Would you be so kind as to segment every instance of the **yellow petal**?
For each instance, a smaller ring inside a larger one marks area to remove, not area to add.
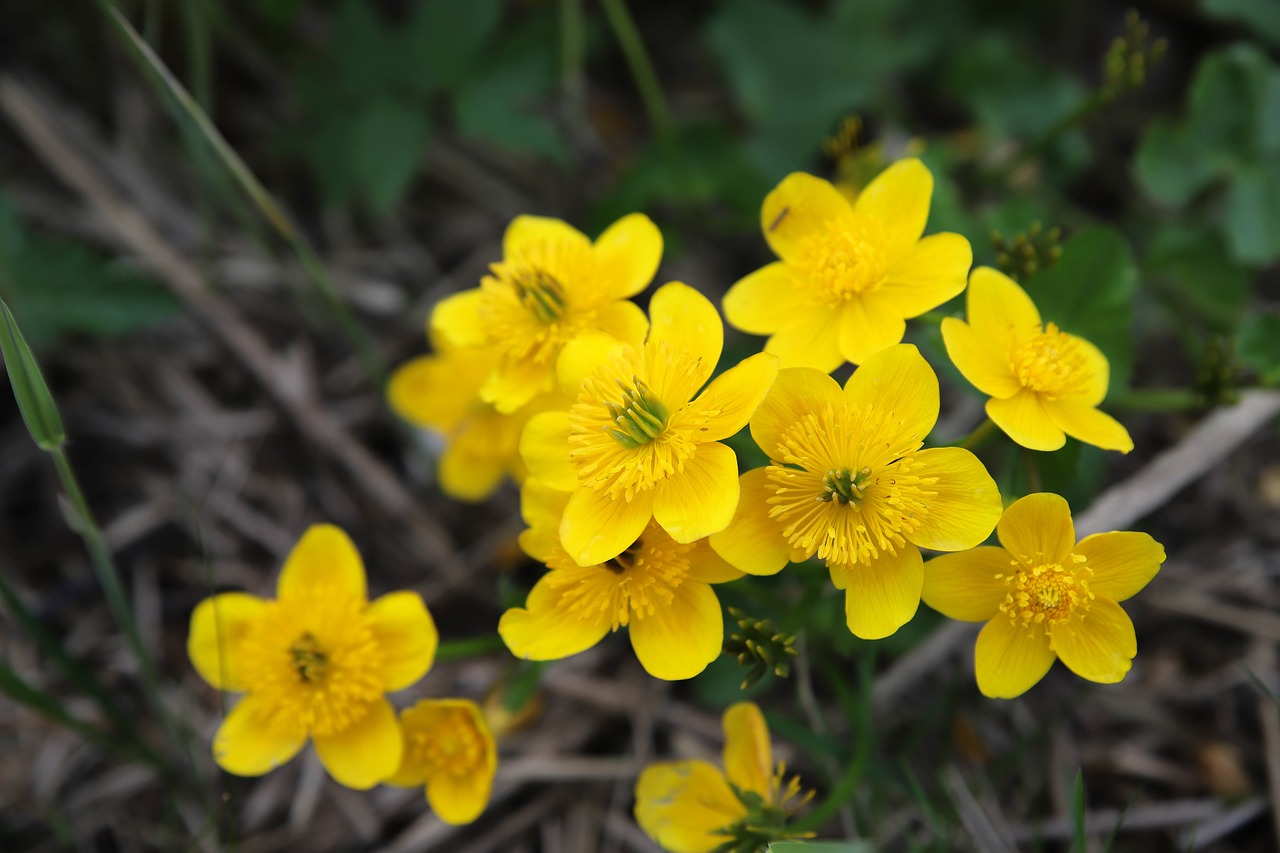
[[[714,584],[729,582],[741,578],[744,574],[732,566],[711,547],[707,538],[694,543],[687,555],[689,566],[689,578],[705,583]]]
[[[465,357],[422,356],[411,360],[397,368],[388,382],[387,395],[389,405],[402,418],[416,425],[447,431],[469,414],[479,402],[479,389],[497,359],[483,357],[484,350],[476,350],[474,357],[464,350]]]
[[[1057,563],[1065,566],[1072,564],[1070,555],[1075,544],[1075,532],[1069,506],[1065,499],[1054,493],[1037,493],[1020,498],[1006,509],[997,526],[997,535],[1002,546],[1016,559],[1028,559],[1038,564]]]
[[[189,658],[197,671],[206,682],[217,689],[242,692],[245,688],[238,671],[239,645],[244,636],[266,611],[268,602],[255,596],[243,593],[233,592],[215,595],[200,602],[192,613],[187,646]]]
[[[602,365],[610,363],[617,357],[634,348],[634,344],[600,331],[588,331],[565,344],[558,358],[556,369],[561,391],[571,399],[576,399],[584,381]]]
[[[839,307],[840,325],[840,350],[843,357],[854,364],[862,364],[876,353],[901,342],[905,333],[906,325],[902,315],[892,303],[878,293],[855,296]]]
[[[846,590],[846,617],[849,630],[861,639],[881,639],[891,635],[914,616],[919,606],[924,575],[923,561],[918,548],[909,544],[894,553],[883,552],[868,565],[829,566],[834,582],[838,573],[842,579],[836,585]]]
[[[768,335],[779,330],[793,312],[806,305],[806,301],[797,287],[785,263],[774,262],[748,275],[732,285],[724,297],[722,305],[727,323],[742,331],[759,335]]]
[[[387,691],[401,690],[418,681],[433,665],[438,642],[438,634],[433,620],[420,595],[410,591],[400,591],[385,595],[372,602],[367,612],[374,638],[383,656],[379,669]]]
[[[577,473],[571,462],[569,452],[570,419],[567,411],[550,411],[534,415],[524,427],[519,444],[520,454],[531,478],[540,481],[549,487],[563,491],[573,491],[578,485]]]
[[[794,255],[797,242],[809,235],[845,227],[852,217],[850,205],[831,183],[811,175],[797,172],[789,175],[767,195],[762,206],[761,223],[765,239],[779,258],[786,259]]]
[[[609,303],[600,307],[596,312],[593,326],[596,330],[636,347],[642,344],[649,330],[649,322],[642,309],[633,302],[623,300]]]
[[[480,347],[490,342],[490,328],[484,317],[484,306],[487,297],[482,289],[474,288],[451,295],[437,303],[431,314],[429,321],[430,336],[452,347]]]
[[[1095,595],[1119,602],[1129,598],[1145,587],[1158,572],[1166,556],[1163,546],[1147,534],[1139,532],[1107,532],[1084,537],[1073,549],[1076,554],[1086,557],[1086,565],[1093,573],[1089,580],[1090,589]]]
[[[723,617],[717,596],[709,585],[686,578],[673,592],[670,603],[656,602],[654,612],[642,615],[633,612],[630,628],[631,641],[638,659],[649,674],[662,680],[679,680],[691,678],[700,673],[720,654],[723,644]]]
[[[737,461],[735,452],[724,444],[713,442],[699,445],[692,456],[685,461],[683,471],[676,472],[655,486],[653,501],[653,517],[677,543],[690,543],[725,529],[732,519],[739,500]]]
[[[494,774],[491,770],[488,774],[477,773],[458,777],[445,773],[434,777],[426,784],[426,797],[433,811],[444,822],[453,825],[465,825],[474,821],[482,814],[490,799]]]
[[[620,219],[608,228],[595,242],[594,249],[597,265],[597,275],[603,294],[613,298],[624,298],[639,293],[652,281],[660,262],[663,250],[663,237],[656,225],[645,214],[633,213]]]
[[[637,780],[635,792],[635,817],[638,824],[647,835],[669,853],[709,853],[724,844],[726,837],[717,832],[746,816],[746,809],[732,792],[723,774],[705,761],[685,761],[676,763],[660,763],[647,766]]]
[[[975,671],[979,689],[986,697],[1008,699],[1020,696],[1041,680],[1048,671],[1056,658],[1042,624],[1028,626],[1016,625],[1002,613],[985,625],[978,637],[975,650]]]
[[[893,163],[873,180],[859,195],[854,205],[854,214],[859,217],[869,216],[879,220],[885,231],[885,257],[890,266],[907,255],[922,235],[928,218],[934,179],[926,166],[918,159],[909,158]]]
[[[671,422],[672,426],[686,425],[696,430],[701,441],[717,441],[735,434],[747,425],[772,385],[778,372],[778,358],[770,353],[759,353],[744,360],[715,378],[690,406],[677,414]]]
[[[978,336],[1005,352],[1010,352],[1013,346],[1042,331],[1041,317],[1034,303],[1022,288],[1004,274],[991,267],[978,267],[971,272],[967,297],[967,320]]]
[[[975,547],[987,539],[1002,516],[1003,506],[996,484],[979,459],[966,449],[952,447],[925,449],[910,456],[911,474],[925,477],[937,477],[937,482],[927,487],[935,495],[927,498],[928,510],[917,529],[906,537],[916,545],[938,551],[958,551]]]
[[[324,588],[327,594],[335,596],[349,596],[363,601],[367,597],[364,565],[348,534],[336,526],[328,524],[318,524],[310,527],[294,547],[286,559],[277,586],[277,597],[283,600],[305,595],[317,588]]]
[[[457,500],[473,503],[484,501],[496,491],[505,475],[515,462],[517,454],[513,446],[507,455],[499,455],[500,448],[493,443],[492,431],[483,429],[470,431],[447,446],[440,457],[437,475],[441,491]]]
[[[1107,684],[1120,682],[1131,669],[1133,657],[1137,654],[1136,634],[1130,618],[1118,604],[1106,598],[1097,598],[1083,617],[1078,616],[1051,626],[1049,632],[1052,647],[1064,664],[1078,676],[1094,682]]]
[[[672,410],[687,403],[712,375],[720,357],[723,345],[723,325],[715,306],[696,290],[678,282],[671,282],[661,287],[652,297],[649,308],[651,327],[645,350],[647,364],[654,392]],[[672,354],[687,353],[689,357],[696,360],[696,368],[682,382],[662,381],[663,368],[670,363]]]
[[[999,614],[999,605],[1004,602],[1009,586],[999,575],[1007,575],[1011,568],[1011,556],[1001,548],[985,546],[957,553],[940,555],[925,564],[921,598],[927,605],[951,619],[975,622],[988,620]]]
[[[506,611],[500,619],[498,632],[513,655],[526,660],[556,660],[576,654],[596,645],[611,630],[613,614],[602,607],[579,606],[584,602],[607,599],[610,594],[608,587],[617,582],[605,568],[594,572],[583,571],[572,575],[578,582],[569,584],[562,582],[567,576],[564,569],[553,570],[539,580],[530,593],[524,608],[513,608]]]
[[[758,706],[751,702],[739,702],[729,707],[722,717],[726,740],[723,752],[723,762],[727,779],[739,788],[757,793],[766,803],[771,801],[773,769],[771,745],[766,722]]]
[[[528,215],[521,215],[512,220],[505,231],[503,239],[503,251],[506,260],[511,260],[522,255],[541,244],[559,244],[565,247],[584,252],[591,244],[581,232],[559,219]]]
[[[553,362],[503,355],[480,389],[480,398],[505,415],[514,413],[540,394],[552,391],[556,388],[556,376]]]
[[[393,775],[400,766],[403,748],[403,737],[393,708],[385,699],[379,698],[371,703],[365,716],[356,723],[333,735],[314,738],[317,754],[331,777],[340,784],[356,790],[367,790]]]
[[[764,351],[778,355],[780,368],[806,367],[815,368],[825,373],[830,372],[846,362],[840,347],[841,333],[841,312],[824,305],[806,305],[795,310],[780,329],[767,340]]]
[[[226,716],[214,737],[213,748],[214,759],[220,767],[230,773],[241,776],[260,776],[289,761],[299,752],[306,742],[306,733],[297,727],[280,725],[274,707],[260,698],[249,695],[236,704]]]
[[[561,542],[569,555],[579,566],[591,566],[603,563],[621,553],[638,539],[653,516],[654,493],[650,491],[639,492],[629,501],[621,497],[614,499],[607,492],[581,488],[574,492],[567,503],[560,527]]]
[[[1116,450],[1126,454],[1133,449],[1133,442],[1125,427],[1113,418],[1089,404],[1072,399],[1044,400],[1044,407],[1055,426],[1074,438],[1105,450]]]
[[[810,413],[823,411],[828,405],[838,412],[847,404],[837,382],[820,370],[802,367],[781,369],[772,386],[750,421],[751,435],[762,450],[773,459],[783,456],[782,443],[787,431],[805,419]]]
[[[914,345],[904,344],[884,349],[874,355],[855,371],[844,388],[846,398],[860,409],[870,413],[869,423],[874,425],[874,438],[869,434],[865,439],[866,443],[890,443],[897,447],[907,439],[921,443],[933,428],[939,414],[939,387],[936,375]]]
[[[571,492],[550,487],[534,479],[529,479],[521,489],[521,511],[523,520],[530,528],[521,534],[520,543],[530,557],[545,563],[554,551],[561,550],[559,539],[559,526]]]
[[[791,548],[782,533],[783,527],[778,521],[769,517],[768,498],[774,494],[766,474],[767,469],[762,467],[747,472],[740,477],[740,499],[734,517],[726,529],[710,537],[711,547],[734,567],[751,575],[772,575],[784,568],[790,560]]]
[[[1050,416],[1039,394],[1032,390],[1024,388],[1012,397],[1005,399],[988,399],[985,408],[986,413],[996,425],[1018,444],[1031,450],[1050,451],[1060,449],[1065,443],[1065,434]]]
[[[891,303],[900,316],[912,318],[938,307],[963,291],[972,260],[972,250],[966,238],[955,233],[940,233],[923,238],[908,250],[907,254],[889,268],[883,281],[875,293]]]
[[[1091,406],[1097,406],[1105,399],[1109,385],[1109,363],[1105,355],[1094,345],[1086,339],[1068,334],[1064,336],[1075,342],[1078,351],[1084,357],[1086,366],[1082,372],[1089,378],[1085,387],[1075,398]]]
[[[997,398],[1011,397],[1018,393],[1023,387],[1010,366],[1008,350],[999,348],[997,341],[979,334],[974,328],[955,318],[942,319],[941,332],[948,356],[961,373],[973,386],[986,395]]]

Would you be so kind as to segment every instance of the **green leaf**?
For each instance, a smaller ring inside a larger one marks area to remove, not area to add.
[[[1265,384],[1274,386],[1280,383],[1280,313],[1259,313],[1248,317],[1240,329],[1237,345],[1237,356],[1242,364],[1258,373],[1261,381]]]
[[[1244,306],[1252,291],[1253,278],[1249,271],[1232,260],[1223,241],[1216,233],[1199,228],[1171,228],[1160,231],[1145,252],[1144,265],[1146,274],[1169,284],[1174,293],[1193,316],[1201,317],[1221,332],[1234,332]]]
[[[1075,780],[1073,803],[1073,836],[1071,850],[1075,853],[1087,853],[1088,847],[1088,842],[1086,826],[1086,807],[1085,788],[1082,770],[1078,769]]]
[[[1253,165],[1239,169],[1228,192],[1226,211],[1226,235],[1234,257],[1244,262],[1260,265],[1267,264],[1280,257],[1280,160],[1265,166]]]
[[[3,353],[5,367],[24,422],[37,445],[44,450],[56,450],[65,440],[65,433],[56,404],[49,390],[34,356],[24,338],[7,304],[0,300],[0,349]]]
[[[1203,0],[1202,7],[1203,11],[1213,17],[1242,23],[1259,35],[1280,47],[1280,9],[1273,0]]]
[[[865,841],[784,841],[771,843],[767,848],[767,853],[873,853],[876,849],[872,843]]]
[[[405,35],[417,60],[417,71],[421,78],[443,88],[455,88],[466,82],[476,69],[482,66],[485,58],[483,48],[495,30],[502,10],[502,0],[432,0],[418,4],[406,28]]]
[[[1176,206],[1184,205],[1214,180],[1218,171],[1217,163],[1203,154],[1201,147],[1189,134],[1167,121],[1158,121],[1153,123],[1144,136],[1136,156],[1134,165],[1137,178],[1147,194],[1159,202]]]
[[[388,98],[374,102],[352,120],[350,162],[352,177],[375,213],[385,214],[400,201],[417,171],[422,160],[431,129],[429,118],[424,110]]]

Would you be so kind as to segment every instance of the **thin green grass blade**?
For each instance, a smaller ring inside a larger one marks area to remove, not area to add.
[[[0,662],[0,692],[13,701],[31,709],[47,719],[74,732],[86,740],[107,751],[132,757],[132,750],[124,749],[120,742],[101,730],[70,715],[55,698],[33,686],[6,665]]]
[[[1087,853],[1086,814],[1085,788],[1082,769],[1078,769],[1075,781],[1073,804],[1073,838],[1071,850],[1075,853]]]
[[[23,419],[33,439],[40,448],[47,451],[60,447],[65,440],[65,432],[58,410],[34,355],[21,332],[13,315],[6,303],[0,299],[0,349],[3,353],[6,370]]]

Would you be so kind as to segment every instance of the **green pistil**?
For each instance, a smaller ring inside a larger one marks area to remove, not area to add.
[[[547,324],[557,321],[563,314],[565,306],[563,287],[552,275],[539,268],[523,269],[512,278],[512,283],[520,300],[534,315],[540,321]]]
[[[289,649],[293,659],[294,666],[300,678],[307,683],[318,681],[323,677],[327,664],[327,656],[319,649],[315,636],[309,632],[305,632]]]
[[[669,410],[653,395],[645,382],[633,377],[633,387],[628,387],[619,379],[618,383],[623,392],[623,404],[606,403],[611,417],[617,428],[605,427],[606,431],[620,444],[627,449],[635,449],[657,438],[665,428]]]
[[[819,496],[819,500],[826,502],[836,501],[842,505],[857,504],[861,502],[867,485],[870,479],[871,470],[865,467],[855,473],[849,468],[828,470],[823,479],[824,493]]]

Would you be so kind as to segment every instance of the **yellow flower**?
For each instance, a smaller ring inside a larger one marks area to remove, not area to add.
[[[897,161],[877,177],[851,203],[827,181],[800,172],[789,175],[765,198],[761,217],[764,236],[779,259],[734,284],[723,300],[728,323],[748,333],[770,335],[764,350],[777,354],[783,367],[808,366],[828,373],[847,360],[859,365],[875,352],[902,341],[906,319],[925,313],[962,292],[972,256],[968,240],[957,234],[943,233],[921,238],[928,216],[933,183],[931,173],[918,159]]]
[[[422,700],[401,713],[400,722],[405,744],[403,758],[398,771],[386,783],[401,787],[425,786],[425,795],[432,809],[441,820],[456,825],[471,823],[482,813],[489,799],[497,764],[495,740],[479,708],[474,702],[463,699]]]
[[[777,358],[761,352],[724,372],[694,397],[711,376],[723,348],[723,325],[713,305],[694,290],[674,281],[657,290],[650,303],[651,329],[643,348],[599,334],[581,337],[566,346],[557,368],[562,388],[575,401],[568,411],[534,415],[521,438],[521,453],[532,477],[571,494],[559,531],[564,548],[579,565],[594,566],[614,558],[640,538],[652,518],[678,543],[691,543],[727,526],[738,501],[737,459],[731,448],[719,442],[742,428],[767,391],[777,372]]]
[[[945,551],[963,550],[981,543],[991,532],[1001,514],[1001,501],[994,481],[974,454],[959,448],[921,448],[939,413],[939,388],[935,374],[913,346],[903,344],[880,351],[856,370],[843,389],[832,378],[813,368],[784,369],[750,423],[752,436],[773,462],[742,475],[740,506],[729,528],[711,537],[712,547],[738,569],[751,574],[774,574],[787,564],[816,556],[826,561],[834,584],[845,591],[848,628],[857,636],[873,640],[888,636],[912,618],[919,604],[924,571],[919,547]]]
[[[665,850],[675,853],[710,853],[736,842],[732,849],[761,849],[771,841],[798,836],[785,830],[786,819],[810,798],[806,795],[797,803],[791,802],[800,793],[799,780],[794,777],[784,784],[785,766],[774,767],[768,729],[757,705],[743,701],[732,706],[722,715],[726,741],[723,753],[723,772],[707,762],[699,760],[657,763],[646,767],[637,780],[635,792],[635,817],[642,830]]]
[[[226,771],[243,776],[261,775],[291,759],[311,739],[324,766],[335,780],[353,789],[368,789],[390,776],[401,763],[402,739],[395,712],[383,694],[407,687],[421,678],[432,665],[439,637],[420,595],[402,590],[368,603],[364,568],[358,553],[344,531],[330,525],[315,525],[307,531],[288,556],[280,576],[275,601],[241,593],[223,593],[201,601],[192,614],[187,653],[199,674],[215,688],[247,694],[229,712],[214,738],[213,751],[216,762]]]
[[[991,420],[1020,445],[1035,450],[1051,451],[1063,447],[1065,434],[1101,448],[1129,452],[1134,445],[1125,427],[1096,408],[1107,394],[1110,367],[1104,355],[1088,341],[1061,331],[1052,323],[1043,327],[1038,310],[1022,288],[996,269],[981,267],[972,272],[967,298],[968,324],[954,318],[943,319],[941,330],[949,356],[968,381],[989,397],[985,409]]]
[[[722,652],[723,618],[718,598],[710,585],[742,576],[711,550],[705,539],[688,545],[675,542],[658,524],[652,523],[618,555],[597,565],[578,566],[560,544],[559,529],[569,494],[530,480],[523,489],[522,511],[530,527],[520,537],[521,546],[534,558],[544,562],[551,569],[531,590],[525,607],[509,609],[500,620],[499,633],[513,654],[529,660],[556,660],[591,648],[610,632],[629,625],[632,645],[642,665],[653,676],[667,680],[686,679],[698,674]]]
[[[504,235],[504,257],[482,281],[480,287],[450,296],[437,306],[431,318],[431,329],[452,346],[495,347],[499,358],[480,389],[481,397],[505,414],[516,411],[540,393],[554,389],[556,361],[564,344],[586,331],[601,331],[627,341],[642,341],[647,326],[642,310],[626,299],[644,289],[655,274],[662,252],[662,236],[654,224],[644,215],[632,214],[613,224],[593,245],[584,235],[560,220],[530,216],[516,217]]]
[[[975,669],[981,693],[993,698],[1013,698],[1033,687],[1059,657],[1076,675],[1100,683],[1117,683],[1126,676],[1137,650],[1134,626],[1118,603],[1136,594],[1156,575],[1166,556],[1163,547],[1144,532],[1111,532],[1092,535],[1077,542],[1067,501],[1055,494],[1039,493],[1022,498],[1007,508],[996,529],[1002,547],[984,547],[934,558],[926,567],[923,600],[948,617],[965,621],[987,621],[977,640]]]

